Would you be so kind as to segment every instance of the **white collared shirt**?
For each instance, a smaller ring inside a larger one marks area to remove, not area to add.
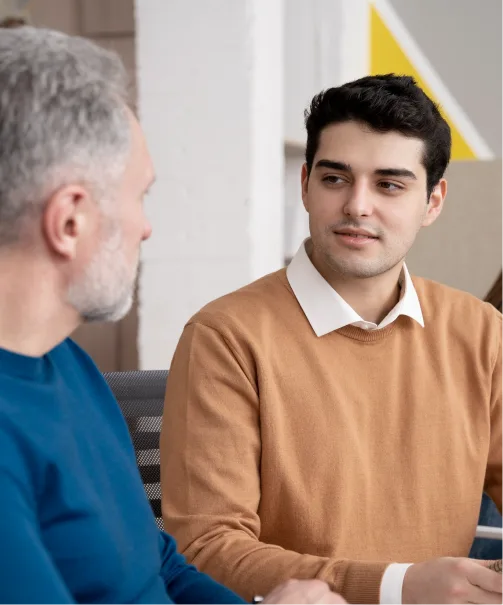
[[[383,328],[395,321],[401,315],[407,315],[424,327],[424,321],[418,297],[409,273],[405,264],[400,277],[401,293],[399,302],[378,325],[364,320],[358,314],[327,282],[313,265],[305,249],[305,240],[287,268],[287,278],[298,301],[315,333],[319,337],[348,325],[352,325],[364,329],[373,330]]]
[[[374,330],[381,329],[391,324],[401,315],[409,316],[424,328],[424,322],[422,312],[418,296],[405,263],[400,278],[401,292],[399,301],[383,320],[378,324],[364,320],[329,284],[321,275],[313,265],[305,249],[306,239],[300,247],[287,269],[287,278],[294,293],[302,309],[315,333],[319,337],[349,325],[368,330]],[[399,564],[393,563],[387,567],[382,579],[380,589],[380,604],[398,605],[402,603],[402,591],[404,576],[410,564]]]

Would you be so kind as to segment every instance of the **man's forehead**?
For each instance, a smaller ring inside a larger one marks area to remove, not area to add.
[[[344,123],[328,125],[321,133],[316,158],[331,156],[338,161],[354,164],[360,161],[369,160],[381,164],[382,162],[402,165],[406,162],[416,166],[422,162],[424,150],[424,142],[419,139],[406,136],[397,131],[377,132],[364,125],[354,122],[344,122]]]
[[[138,120],[134,114],[129,111],[129,118],[132,137],[131,156],[131,163],[134,164],[139,163],[139,167],[144,171],[148,173],[148,178],[152,179],[154,175],[154,171],[153,164],[143,130]]]

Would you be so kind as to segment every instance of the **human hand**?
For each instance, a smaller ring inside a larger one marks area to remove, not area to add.
[[[404,578],[402,590],[402,604],[428,603],[466,603],[485,604],[502,603],[502,579],[501,574],[489,568],[495,561],[485,561],[466,558],[445,557],[431,560],[421,563],[415,564],[408,568]]]
[[[339,595],[332,592],[327,584],[319,580],[290,580],[275,588],[272,592],[267,595],[262,602],[272,604],[286,604],[290,603],[303,604],[343,604],[347,602]]]

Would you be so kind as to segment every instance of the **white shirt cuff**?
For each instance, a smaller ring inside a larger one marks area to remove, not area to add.
[[[383,575],[380,588],[380,604],[393,605],[402,605],[402,590],[404,577],[407,570],[412,564],[398,564],[394,563],[389,565],[386,569]]]

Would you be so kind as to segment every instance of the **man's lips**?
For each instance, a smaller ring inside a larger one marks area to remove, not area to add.
[[[378,239],[378,237],[371,233],[367,231],[363,230],[342,229],[338,230],[333,231],[336,235],[347,236],[357,238]]]
[[[368,232],[367,231],[359,230],[342,229],[333,232],[339,242],[348,247],[353,248],[361,248],[375,243],[379,238]]]

